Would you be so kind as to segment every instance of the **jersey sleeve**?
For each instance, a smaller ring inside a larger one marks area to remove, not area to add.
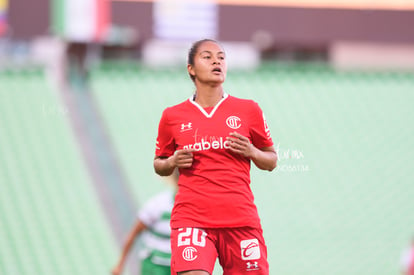
[[[174,153],[175,149],[175,142],[173,137],[171,123],[168,117],[168,109],[167,109],[165,110],[164,110],[158,126],[158,134],[156,142],[156,146],[155,155],[159,157],[168,157],[172,155]]]
[[[252,118],[250,130],[250,134],[252,139],[252,142],[254,146],[260,149],[260,148],[269,147],[273,145],[273,141],[270,132],[270,130],[267,124],[265,116],[262,110],[258,104],[259,103],[253,102],[252,109]]]

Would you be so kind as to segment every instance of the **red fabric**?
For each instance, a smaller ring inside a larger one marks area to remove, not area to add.
[[[245,136],[258,148],[268,147],[273,145],[269,130],[265,122],[263,114],[258,104],[251,100],[240,99],[227,95],[209,114],[191,99],[172,107],[165,109],[160,120],[157,142],[156,155],[166,157],[172,155],[176,149],[191,148],[196,149],[192,167],[187,169],[180,169],[179,188],[175,200],[171,221],[172,228],[189,227],[202,227],[206,228],[219,227],[238,227],[249,226],[259,228],[260,222],[250,186],[250,160],[227,150],[226,138],[230,132],[236,131]]]
[[[414,246],[411,250],[410,259],[407,275],[414,275]]]
[[[215,229],[207,228],[203,229],[193,228],[185,228],[172,230],[171,237],[172,252],[171,267],[172,274],[188,270],[204,270],[212,274],[217,256],[223,269],[223,275],[245,274],[254,275],[269,275],[269,265],[267,259],[267,248],[265,244],[261,230],[247,227],[241,228],[223,228]]]
[[[110,12],[111,14],[110,7],[110,1],[108,0],[95,0],[96,6],[96,20],[95,25],[96,23],[95,39],[96,41],[100,41],[104,39],[107,33],[110,23],[111,19]]]

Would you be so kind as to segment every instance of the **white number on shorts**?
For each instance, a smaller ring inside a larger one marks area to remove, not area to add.
[[[183,231],[178,234],[178,246],[189,245],[192,243],[194,245],[204,247],[206,244],[206,239],[207,233],[204,231],[197,228],[185,228],[185,232],[184,230],[183,232],[184,228],[180,228],[179,231]]]
[[[192,228],[185,228],[187,230],[184,232],[182,232],[178,234],[178,246],[189,245],[191,241],[192,240],[188,237],[190,236],[192,232]],[[180,228],[179,231],[183,231],[184,229],[184,228]]]

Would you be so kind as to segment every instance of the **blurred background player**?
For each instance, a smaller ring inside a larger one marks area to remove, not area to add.
[[[142,246],[139,250],[138,255],[141,265],[141,275],[170,275],[170,261],[171,257],[170,236],[170,220],[178,178],[178,172],[176,171],[169,177],[165,179],[173,186],[159,193],[147,201],[139,211],[137,221],[131,229],[127,236],[126,240],[123,246],[122,251],[117,263],[112,270],[112,275],[120,275],[125,265],[127,258],[136,239],[139,237],[142,242]]]

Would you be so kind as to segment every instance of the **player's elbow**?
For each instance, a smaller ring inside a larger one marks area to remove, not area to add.
[[[261,163],[256,163],[256,165],[259,169],[263,170],[272,171],[276,168],[277,164],[277,161],[275,160],[268,160],[268,161]]]
[[[161,169],[158,167],[154,166],[154,169],[155,173],[159,175],[160,176],[169,176],[173,173],[170,170],[166,169]]]
[[[278,160],[276,152],[274,152],[274,154],[272,156],[271,160],[269,161],[269,165],[267,170],[269,171],[273,171],[277,166],[277,160]]]
[[[271,172],[272,171],[277,167],[277,159],[275,159],[270,165],[267,170]]]
[[[168,158],[165,158],[156,156],[154,159],[153,166],[155,173],[161,176],[170,176],[173,172],[175,168],[175,167],[171,165]]]
[[[277,153],[272,146],[268,148],[264,148],[259,151],[260,153],[260,158],[256,158],[255,164],[261,169],[263,170],[272,171],[276,168],[278,159],[277,154]]]

